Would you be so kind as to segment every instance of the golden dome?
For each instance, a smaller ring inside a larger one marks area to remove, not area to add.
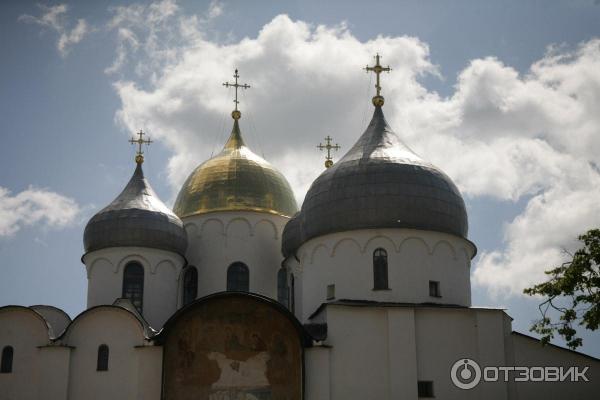
[[[222,151],[216,156],[203,163],[195,169],[187,179],[178,195],[174,207],[174,211],[180,218],[217,211],[255,211],[287,216],[292,216],[297,210],[297,205],[291,188],[284,176],[265,160],[252,152],[244,143],[240,132],[238,120],[236,119],[230,136]]]

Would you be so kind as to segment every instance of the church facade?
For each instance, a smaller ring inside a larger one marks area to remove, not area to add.
[[[552,345],[542,347],[537,339],[511,331],[511,317],[502,309],[474,307],[471,303],[470,267],[477,248],[468,238],[468,215],[460,192],[447,175],[412,151],[389,126],[384,117],[379,74],[386,70],[377,59],[375,66],[367,68],[377,74],[373,119],[351,149],[334,165],[329,159],[324,172],[313,182],[299,211],[286,177],[245,145],[240,128],[241,113],[237,108],[237,89],[249,87],[235,81],[236,97],[232,132],[222,151],[196,168],[185,182],[171,211],[156,195],[143,173],[143,132],[133,142],[140,145],[132,178],[115,200],[92,217],[85,228],[83,261],[88,277],[87,309],[73,319],[56,307],[40,305],[28,307],[12,305],[0,307],[0,400],[59,399],[229,400],[464,399],[594,399],[600,392],[600,360]],[[540,382],[539,371],[549,381],[548,371],[562,373],[563,382]],[[528,381],[516,379],[515,371],[528,371]]]

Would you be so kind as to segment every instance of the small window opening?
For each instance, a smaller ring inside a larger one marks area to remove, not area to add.
[[[98,347],[97,362],[97,371],[107,371],[108,369],[109,355],[109,349],[107,345],[103,344]]]
[[[186,268],[184,275],[183,301],[183,305],[186,305],[195,300],[197,296],[198,284],[198,273],[196,267],[190,266]]]
[[[429,281],[429,295],[432,297],[441,297],[440,284],[440,282],[436,281]]]
[[[278,301],[287,308],[289,307],[289,292],[288,279],[287,270],[283,267],[279,269],[277,276],[277,289]]]
[[[12,373],[13,361],[14,350],[12,346],[5,346],[2,351],[0,370],[0,373]]]
[[[247,265],[241,262],[235,262],[228,267],[227,274],[227,291],[236,291],[249,292],[249,269]]]
[[[327,287],[326,296],[327,294],[326,298],[327,300],[331,300],[335,299],[335,284],[329,284]]]
[[[435,397],[434,395],[433,386],[433,382],[431,381],[418,381],[418,397],[421,398],[431,398]]]
[[[382,248],[377,248],[373,253],[373,275],[374,283],[373,290],[385,290],[389,289],[388,280],[388,260],[387,251]]]

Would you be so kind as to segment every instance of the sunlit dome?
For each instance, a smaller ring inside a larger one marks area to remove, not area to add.
[[[290,217],[297,211],[297,205],[291,188],[284,176],[265,160],[252,152],[245,144],[241,136],[238,119],[236,119],[230,136],[222,151],[217,155],[196,168],[187,179],[179,193],[174,206],[174,211],[181,219],[189,216],[221,211],[249,211],[262,212]]]

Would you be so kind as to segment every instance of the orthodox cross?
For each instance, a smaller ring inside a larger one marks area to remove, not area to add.
[[[321,142],[317,147],[321,151],[325,149],[327,150],[327,152],[325,164],[325,168],[329,168],[333,165],[333,161],[331,155],[331,150],[336,150],[336,151],[340,149],[340,147],[337,143],[334,145],[331,144],[332,139],[329,135],[325,139],[326,143],[324,146]]]
[[[141,130],[137,133],[135,133],[139,136],[136,140],[136,138],[132,138],[128,141],[132,144],[137,144],[138,146],[135,159],[136,163],[140,164],[143,163],[144,159],[143,154],[142,147],[145,143],[148,147],[152,142],[149,138],[145,140],[142,136],[146,134]]]
[[[233,101],[235,105],[235,109],[232,113],[232,117],[236,120],[240,118],[241,117],[241,113],[238,109],[238,103],[239,105],[238,96],[238,88],[246,89],[250,88],[250,86],[246,84],[239,84],[238,81],[239,76],[238,71],[238,69],[235,69],[235,72],[233,76],[235,79],[235,83],[232,83],[226,82],[222,85],[228,88],[231,87],[235,87],[235,98]]]
[[[373,97],[372,101],[375,106],[382,106],[384,103],[384,99],[381,95],[380,76],[381,72],[391,72],[391,68],[388,66],[383,68],[380,64],[380,60],[381,56],[377,53],[375,57],[376,62],[373,67],[368,66],[368,65],[364,68],[366,72],[374,72],[376,75],[376,85],[375,85],[377,93],[375,97]]]

